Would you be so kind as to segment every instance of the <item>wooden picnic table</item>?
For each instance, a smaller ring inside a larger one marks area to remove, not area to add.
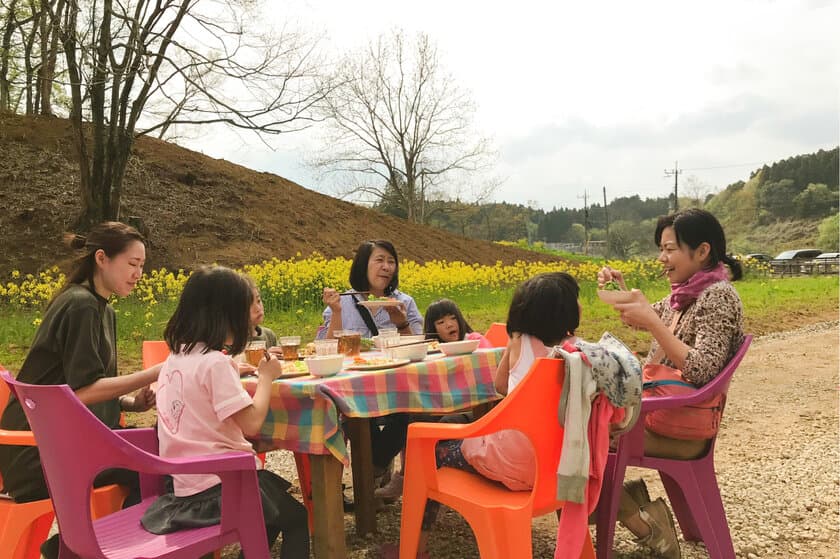
[[[304,377],[275,381],[272,385],[269,413],[256,442],[260,448],[285,449],[309,455],[314,513],[313,546],[316,559],[346,558],[341,480],[343,466],[351,464],[344,435],[348,435],[352,445],[355,527],[360,535],[376,531],[376,522],[369,420],[397,413],[448,413],[477,406],[499,399],[492,380],[503,349],[497,348],[451,357],[431,355],[426,360],[394,368],[365,371],[342,370],[338,375],[324,378]],[[246,379],[242,381],[249,392],[254,393],[256,380]]]

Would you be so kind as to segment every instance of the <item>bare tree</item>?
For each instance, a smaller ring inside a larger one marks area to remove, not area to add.
[[[13,69],[15,61],[14,53],[17,46],[13,42],[15,31],[23,24],[20,20],[20,10],[17,0],[11,0],[0,3],[3,10],[0,14],[0,112],[8,112],[12,110],[12,81],[10,73]]]
[[[52,114],[51,104],[58,49],[55,12],[56,4],[63,0],[0,0],[0,85],[0,111],[16,112],[22,109],[25,114]]]
[[[271,135],[303,128],[311,123],[309,109],[323,96],[315,84],[317,63],[313,54],[314,42],[291,32],[259,34],[257,21],[247,20],[255,3],[251,0],[96,0],[56,0],[48,5],[54,20],[60,19],[59,35],[64,54],[71,104],[70,116],[80,168],[83,211],[76,224],[79,228],[120,215],[122,182],[135,136],[155,132],[162,135],[172,126],[220,123]],[[145,111],[151,100],[157,111]]]
[[[703,207],[708,196],[710,194],[714,192],[714,188],[710,185],[704,182],[698,177],[695,175],[690,175],[686,179],[682,188],[690,201],[691,205],[697,207]]]
[[[328,124],[324,139],[325,151],[310,162],[324,172],[356,177],[345,194],[371,197],[376,201],[398,206],[408,220],[424,222],[427,201],[451,184],[456,175],[476,171],[487,166],[489,159],[488,141],[476,136],[470,128],[474,108],[469,96],[458,88],[451,77],[440,66],[437,50],[426,34],[419,34],[412,43],[408,41],[399,31],[380,37],[361,52],[348,56],[328,83],[321,114]]]

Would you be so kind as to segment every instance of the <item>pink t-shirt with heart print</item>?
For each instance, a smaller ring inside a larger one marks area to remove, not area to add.
[[[252,399],[242,386],[237,368],[230,357],[218,351],[201,352],[205,346],[198,344],[190,353],[172,353],[162,366],[158,379],[156,398],[158,413],[158,431],[160,456],[168,458],[187,457],[223,453],[236,450],[254,453],[252,446],[246,439],[241,429],[232,417],[237,412],[252,404]],[[211,474],[175,475],[173,480],[175,496],[190,496],[221,482],[219,477]],[[260,461],[255,457],[256,464],[260,467]]]

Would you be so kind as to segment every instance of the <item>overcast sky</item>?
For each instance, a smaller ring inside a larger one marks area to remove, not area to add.
[[[682,182],[690,178],[715,190],[748,176],[750,171],[764,163],[837,145],[840,126],[840,42],[837,31],[840,1],[718,1],[554,2],[519,0],[494,9],[489,2],[427,0],[421,3],[368,0],[295,0],[279,2],[269,1],[277,26],[288,22],[325,34],[322,47],[336,53],[355,49],[398,26],[408,32],[425,31],[437,45],[442,63],[476,103],[475,130],[492,139],[499,155],[495,173],[505,178],[494,199],[515,203],[534,201],[542,208],[583,206],[584,191],[601,201],[603,186],[609,198],[639,194],[642,198],[668,195],[674,182],[662,172],[679,161]],[[274,152],[246,134],[237,141],[207,143],[199,139],[183,144],[261,171],[276,173],[312,189],[332,193],[302,163],[307,152],[317,148],[308,134],[293,134],[270,140]]]

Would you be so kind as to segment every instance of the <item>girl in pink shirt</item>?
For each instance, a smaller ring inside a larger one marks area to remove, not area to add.
[[[229,346],[231,354],[241,353],[247,344],[253,291],[245,278],[231,269],[216,266],[202,268],[194,272],[186,283],[176,310],[167,325],[164,335],[171,352],[160,371],[157,394],[159,451],[161,456],[169,458],[198,456],[223,453],[234,450],[255,453],[245,437],[257,435],[268,412],[271,382],[283,372],[280,363],[268,354],[257,367],[258,381],[253,399],[242,386],[237,365],[222,349]],[[183,529],[219,524],[221,517],[221,482],[216,475],[173,475],[173,492],[162,496],[148,509],[141,521],[146,530],[156,534],[164,534]],[[305,559],[309,557],[309,538],[306,508],[286,492],[290,483],[269,470],[257,471],[269,548],[283,532],[280,559]],[[261,469],[261,463],[254,454],[255,463]]]

